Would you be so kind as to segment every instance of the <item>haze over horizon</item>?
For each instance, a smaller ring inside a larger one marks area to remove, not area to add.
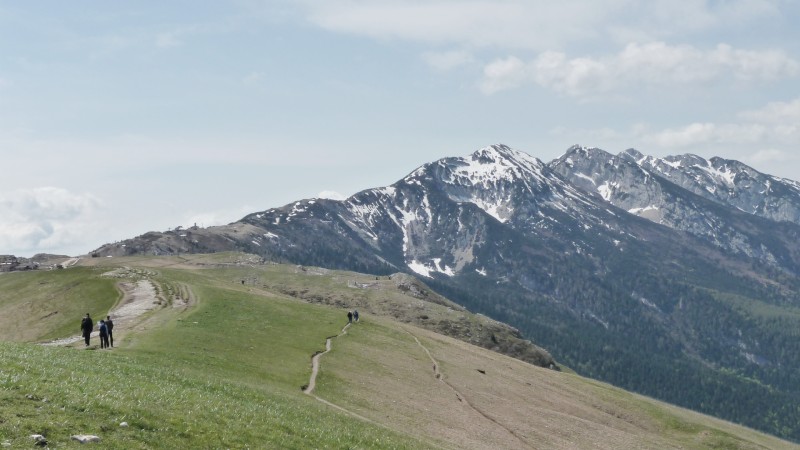
[[[574,144],[598,147],[613,153],[632,147],[652,156],[689,153],[739,160],[765,173],[800,180],[800,94],[796,89],[800,71],[800,4],[778,0],[687,1],[567,0],[561,2],[491,1],[232,0],[208,4],[146,1],[123,5],[94,1],[0,3],[0,141],[5,184],[0,189],[0,254],[30,256],[36,253],[83,254],[105,243],[175,226],[218,225],[302,198],[349,195],[362,189],[391,184],[424,163],[446,156],[462,156],[488,144],[503,143],[548,162]]]

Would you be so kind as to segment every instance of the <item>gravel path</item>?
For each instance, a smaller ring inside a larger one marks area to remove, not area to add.
[[[117,333],[123,330],[127,330],[131,329],[134,323],[145,313],[162,306],[162,301],[157,294],[156,288],[150,280],[145,279],[134,282],[122,282],[118,285],[123,292],[123,298],[119,305],[109,313],[114,323],[114,328]],[[81,334],[47,342],[41,344],[47,346],[66,346],[83,340]],[[92,331],[91,338],[99,338],[99,331]],[[93,318],[98,321],[106,317]]]

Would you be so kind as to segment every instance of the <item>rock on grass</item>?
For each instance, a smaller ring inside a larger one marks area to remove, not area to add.
[[[73,435],[70,439],[76,440],[82,444],[90,442],[99,442],[100,440],[101,439],[97,436],[91,435]]]

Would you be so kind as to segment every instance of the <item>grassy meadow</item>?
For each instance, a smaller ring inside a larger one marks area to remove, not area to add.
[[[32,446],[31,434],[45,434],[52,448],[78,448],[82,445],[69,439],[72,434],[93,434],[101,437],[101,448],[310,448],[424,448],[424,444],[381,427],[355,420],[301,393],[300,387],[309,381],[311,354],[324,348],[325,338],[340,331],[346,321],[341,311],[277,297],[249,294],[232,282],[226,284],[224,269],[210,277],[200,271],[165,270],[158,275],[157,282],[189,282],[198,300],[196,307],[181,312],[165,309],[147,322],[147,328],[130,335],[124,330],[114,330],[120,345],[110,351],[76,348],[55,348],[7,341],[0,344],[0,442],[9,442],[13,448]],[[60,271],[0,275],[0,283],[5,287],[16,283],[57,284],[50,277],[66,280]],[[112,286],[109,299],[95,316],[104,315],[118,297]],[[78,268],[81,277],[99,276],[100,271]],[[78,324],[86,304],[82,305],[71,319]],[[62,303],[77,302],[85,295],[61,298]],[[52,333],[41,330],[30,336],[47,336]],[[47,293],[36,300],[52,303]],[[84,281],[104,285],[104,279]],[[65,335],[75,334],[77,330],[65,329]],[[26,279],[8,281],[20,274]],[[0,304],[5,318],[6,302]],[[130,427],[119,427],[125,421]]]
[[[10,273],[0,276],[0,340],[10,340],[22,342],[39,341],[80,333],[80,320],[88,312],[93,318],[100,319],[119,299],[119,294],[115,287],[116,280],[100,276],[100,270],[84,267],[77,267],[67,270],[57,270],[46,272],[35,271]]]
[[[262,265],[248,255],[220,254],[183,257],[85,259],[79,266],[57,271],[0,274],[0,444],[10,448],[32,448],[31,434],[45,434],[51,448],[236,448],[654,448],[794,448],[798,446],[741,427],[676,408],[571,374],[544,369],[405,323],[401,306],[412,305],[436,317],[465,313],[440,305],[424,305],[388,284],[365,290],[349,287],[349,282],[375,280],[370,276],[281,265]],[[115,330],[116,347],[109,351],[80,346],[44,347],[35,342],[77,334],[80,317],[87,312],[101,318],[124,298],[116,283],[125,280],[102,275],[121,267],[139,268],[124,274],[152,282],[165,306],[142,316],[133,327]],[[325,338],[339,334],[346,322],[346,309],[356,307],[365,312],[374,301],[374,314],[362,314],[362,320],[332,342],[332,351],[322,356],[315,394],[341,408],[331,407],[301,392],[311,373],[310,355],[324,349]],[[99,435],[101,443],[83,445],[69,439],[74,433]],[[175,292],[193,297],[190,306],[173,307]],[[329,295],[325,302],[307,303],[298,297]]]

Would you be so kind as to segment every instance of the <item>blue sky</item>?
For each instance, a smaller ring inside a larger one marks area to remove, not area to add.
[[[362,189],[391,184],[420,165],[445,156],[461,156],[493,143],[504,143],[548,162],[573,144],[599,147],[614,153],[633,147],[653,156],[689,153],[740,160],[766,173],[800,180],[800,3],[787,0],[592,0],[526,1],[277,0],[134,2],[65,1],[0,2],[0,168],[0,254],[85,253],[103,244],[157,230],[196,224],[206,226],[232,222],[246,215],[303,198],[352,194]]]

